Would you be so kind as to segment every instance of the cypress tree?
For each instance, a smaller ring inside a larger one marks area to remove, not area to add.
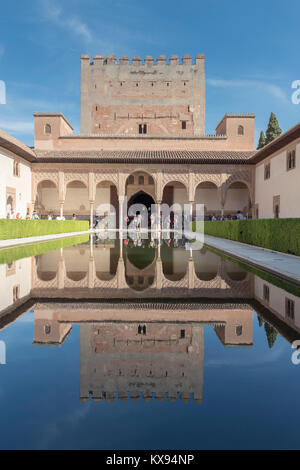
[[[271,325],[267,323],[265,323],[265,330],[269,347],[271,349],[275,343],[278,333],[275,328]]]
[[[265,135],[263,131],[261,131],[259,140],[257,150],[261,149],[262,148],[266,145],[266,140]]]
[[[272,112],[270,116],[267,132],[266,130],[266,144],[270,143],[271,142],[276,138],[281,135],[282,131],[280,127],[277,119],[274,113]]]
[[[264,323],[263,320],[260,315],[257,315],[259,326],[260,327],[262,327],[263,323]]]

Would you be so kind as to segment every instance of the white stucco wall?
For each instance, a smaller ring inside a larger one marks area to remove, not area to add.
[[[28,258],[19,260],[12,264],[9,271],[7,264],[0,265],[0,281],[1,285],[0,308],[0,312],[5,309],[13,305],[13,288],[16,286],[20,286],[20,299],[30,294],[31,288],[31,268],[32,258]]]
[[[259,212],[259,218],[274,218],[273,201],[273,196],[280,196],[280,218],[289,218],[300,217],[300,140],[295,143],[285,148],[273,156],[256,165],[255,202],[258,206]],[[287,151],[294,149],[296,146],[296,166],[294,169],[287,171]],[[269,161],[271,165],[271,174],[270,179],[264,180],[264,167]]]
[[[15,212],[20,214],[25,219],[28,205],[31,203],[31,169],[29,164],[21,159],[13,156],[14,155],[4,149],[0,149],[0,218],[6,218],[7,214],[7,188],[15,189],[16,193],[16,205]],[[14,163],[15,159],[20,163],[20,176],[18,177],[13,175]]]
[[[276,286],[273,285],[255,276],[254,286],[255,298],[263,304],[265,303],[263,297],[263,286],[265,285],[269,286],[270,298],[268,305],[272,311],[278,315],[281,319],[285,320],[289,324],[294,324],[298,328],[300,328],[300,298],[293,295]],[[285,312],[285,306],[286,298],[293,300],[295,304],[295,316],[294,321],[287,318]]]

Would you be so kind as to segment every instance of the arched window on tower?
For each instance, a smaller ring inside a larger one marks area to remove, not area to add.
[[[238,134],[239,136],[243,136],[244,134],[244,127],[241,125],[239,125],[238,128]]]
[[[51,126],[50,124],[46,124],[45,127],[45,135],[49,135],[47,136],[51,135],[52,129],[51,130]]]

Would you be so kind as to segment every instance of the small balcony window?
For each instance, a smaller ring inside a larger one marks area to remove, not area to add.
[[[263,287],[263,297],[266,302],[269,302],[270,298],[270,291],[269,286],[265,285]]]
[[[243,136],[244,134],[244,128],[241,124],[239,127],[238,125],[238,136]]]
[[[45,135],[50,136],[52,132],[52,129],[50,124],[46,124],[45,127]]]
[[[240,337],[241,335],[242,337],[243,331],[243,327],[244,326],[240,325],[236,327],[236,336]]]
[[[20,177],[20,163],[18,161],[14,161],[13,171],[13,175],[16,177]]]
[[[270,169],[270,163],[269,163],[265,165],[264,172],[264,178],[265,180],[270,179],[270,174],[271,176]]]
[[[294,301],[288,298],[286,298],[286,302],[285,307],[286,307],[285,309],[287,318],[294,320],[295,316],[295,305]]]

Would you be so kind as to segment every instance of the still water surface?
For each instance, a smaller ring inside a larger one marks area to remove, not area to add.
[[[300,337],[300,289],[259,272],[246,269],[207,250],[195,251],[186,250],[185,241],[167,240],[114,240],[94,238],[83,243],[65,246],[59,241],[56,249],[41,245],[32,252],[16,250],[0,252],[0,339],[6,347],[6,365],[0,365],[0,449],[168,449],[299,448],[299,382],[300,366],[292,363],[292,342]]]

